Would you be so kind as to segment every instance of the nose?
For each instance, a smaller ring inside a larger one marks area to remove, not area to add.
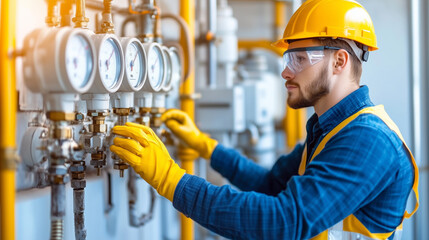
[[[281,74],[282,78],[286,80],[290,80],[294,78],[295,76],[295,74],[291,71],[289,67],[286,67]]]

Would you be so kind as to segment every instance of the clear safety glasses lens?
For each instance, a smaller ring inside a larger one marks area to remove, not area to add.
[[[287,50],[283,55],[284,65],[284,69],[288,68],[294,75],[313,65],[323,60],[324,54],[324,50],[326,49],[337,50],[341,49],[336,47],[322,46],[315,46],[317,47],[298,48]]]

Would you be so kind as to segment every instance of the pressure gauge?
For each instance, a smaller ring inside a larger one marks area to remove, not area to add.
[[[166,76],[165,71],[166,67],[165,66],[165,57],[162,50],[161,46],[157,43],[147,43],[143,45],[147,54],[147,60],[148,70],[147,77],[148,79],[145,84],[143,88],[148,91],[153,92],[157,92],[161,90],[164,81]]]
[[[162,86],[162,91],[168,91],[171,89],[172,83],[172,55],[169,49],[165,46],[162,47],[162,48],[165,58],[165,79]]]
[[[91,36],[94,41],[97,57],[97,62],[98,70],[97,68],[94,84],[88,92],[91,93],[112,93],[117,91],[121,85],[124,74],[124,58],[122,48],[119,39],[115,35],[111,34],[95,34]]]
[[[170,49],[172,64],[172,81],[171,79],[172,84],[175,84],[181,80],[182,76],[182,59],[178,48],[174,47],[170,47],[169,49]]]
[[[75,88],[82,88],[87,85],[93,70],[93,61],[94,57],[93,54],[93,50],[91,50],[89,39],[84,37],[83,35],[78,34],[70,37],[67,45],[65,51],[65,65],[68,77]]]
[[[76,29],[67,27],[59,28],[37,29],[28,35],[24,41],[24,49],[25,55],[23,61],[24,80],[27,86],[31,91],[39,93],[84,93],[90,88],[93,83],[95,74],[95,49],[89,34],[86,30]]]
[[[128,92],[134,92],[138,91],[142,88],[144,83],[146,79],[147,74],[146,53],[142,45],[138,39],[134,38],[122,38],[121,43],[124,54],[125,66],[125,70],[124,79],[120,88],[119,91]]]

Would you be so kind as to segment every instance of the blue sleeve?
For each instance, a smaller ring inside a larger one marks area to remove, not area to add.
[[[271,195],[277,195],[281,190],[285,189],[287,181],[293,176],[297,174],[303,149],[303,145],[299,143],[290,154],[281,156],[274,165],[270,171],[260,166],[243,156],[238,152],[232,149],[226,148],[219,144],[217,145],[211,157],[211,166],[234,185],[244,191],[254,191]]]
[[[228,185],[220,187],[215,186],[198,177],[186,174],[177,185],[173,202],[174,207],[203,226],[225,237],[237,239],[305,239],[315,236],[359,209],[371,195],[376,196],[386,188],[392,181],[393,171],[396,166],[394,162],[397,153],[392,148],[392,143],[382,134],[375,134],[376,130],[369,127],[356,127],[351,131],[346,131],[330,140],[323,151],[311,162],[303,176],[294,176],[288,181],[286,189],[275,196],[252,192],[241,192],[231,189]],[[393,231],[393,229],[384,230]]]

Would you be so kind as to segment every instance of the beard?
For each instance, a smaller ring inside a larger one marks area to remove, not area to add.
[[[314,79],[310,84],[302,89],[298,86],[299,94],[296,99],[292,99],[291,96],[288,96],[287,102],[290,107],[294,109],[304,108],[307,107],[314,106],[316,102],[326,95],[330,92],[329,88],[328,73],[327,64],[321,69],[324,69],[320,72],[319,77]],[[303,95],[305,91],[307,94],[307,96]]]

